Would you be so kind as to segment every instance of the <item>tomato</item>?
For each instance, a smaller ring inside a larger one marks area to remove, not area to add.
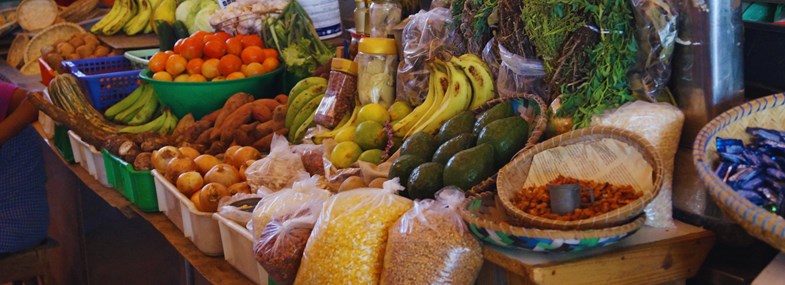
[[[267,72],[271,72],[275,70],[279,67],[280,64],[277,58],[273,57],[269,58],[265,58],[265,59],[262,64]]]
[[[203,75],[199,74],[190,74],[188,80],[190,82],[206,82],[207,80]]]
[[[257,62],[261,63],[264,59],[264,53],[262,49],[262,48],[255,46],[250,46],[248,47],[243,49],[241,56],[242,59],[245,64],[248,64],[252,62]]]
[[[220,41],[225,41],[230,38],[231,38],[231,35],[225,32],[221,31],[214,33],[214,36],[220,39],[222,40]]]
[[[255,62],[251,62],[253,63],[248,64],[243,73],[248,77],[254,76],[261,75],[267,72],[261,63]]]
[[[182,52],[182,46],[185,40],[184,38],[182,39],[178,39],[175,44],[173,49],[174,53],[179,54]]]
[[[171,74],[174,75],[178,75],[182,73],[186,69],[187,61],[182,55],[172,55],[167,59],[166,66],[166,71]]]
[[[156,72],[152,77],[154,80],[167,81],[171,81],[173,80],[172,75],[165,71],[158,71],[160,72]]]
[[[219,66],[220,60],[218,59],[209,59],[203,62],[201,69],[201,72],[206,78],[211,79],[216,77],[220,75],[220,72],[218,68]]]
[[[223,40],[217,39],[212,40],[208,41],[204,44],[204,48],[203,53],[206,58],[220,58],[226,54],[226,46]]]
[[[239,56],[240,56],[243,48],[240,39],[236,38],[230,38],[225,41],[226,49],[227,53],[229,54],[233,54]]]
[[[187,38],[183,43],[182,48],[182,54],[185,58],[189,60],[195,58],[201,58],[203,53],[203,45],[200,40],[192,38]]]
[[[165,52],[161,52],[159,51],[154,54],[150,59],[148,63],[148,66],[153,73],[156,73],[165,70],[166,66],[167,59],[168,59],[170,55],[166,54]]]
[[[242,36],[241,42],[244,48],[251,46],[263,47],[263,43],[261,39],[258,35],[247,35],[243,37]]]
[[[168,50],[163,52],[168,55],[173,55],[175,54],[174,51]]]
[[[241,69],[242,61],[239,57],[235,55],[230,54],[228,55],[224,55],[220,60],[218,68],[221,74],[226,76],[234,72],[238,72]]]
[[[202,66],[204,62],[205,61],[200,58],[194,58],[187,62],[186,69],[188,73],[189,74],[191,75],[196,74],[201,74]]]
[[[277,58],[278,56],[277,50],[276,50],[272,48],[266,48],[262,49],[264,56],[264,58],[268,58],[272,57],[273,58]]]
[[[194,33],[188,38],[192,38],[197,39],[201,41],[203,41],[203,38],[206,36],[212,34],[204,31],[198,31]]]
[[[246,78],[246,76],[241,72],[235,72],[231,73],[226,76],[226,80],[230,80]]]

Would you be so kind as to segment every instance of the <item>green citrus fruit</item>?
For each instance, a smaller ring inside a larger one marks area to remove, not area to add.
[[[380,124],[386,122],[390,120],[390,115],[384,106],[377,104],[368,104],[366,105],[362,106],[358,114],[358,122],[374,121],[380,123]]]
[[[335,146],[330,157],[330,161],[338,168],[346,168],[351,166],[358,159],[362,152],[359,145],[353,142],[349,141],[345,142],[341,142]]]
[[[335,137],[335,141],[339,143],[349,141],[354,141],[355,133],[355,128],[344,128],[344,129],[338,132]]]
[[[381,123],[374,121],[366,121],[359,124],[358,125],[355,130],[355,137],[354,141],[364,150],[375,149],[381,149],[385,147],[387,142],[387,138],[386,133],[384,127]]]
[[[397,101],[391,105],[388,110],[388,112],[390,116],[390,120],[395,121],[399,120],[406,116],[407,115],[412,112],[413,108],[406,102],[402,101]]]
[[[382,158],[384,154],[384,151],[380,149],[370,149],[365,151],[359,156],[358,160],[367,162],[375,164],[377,164],[381,163]]]

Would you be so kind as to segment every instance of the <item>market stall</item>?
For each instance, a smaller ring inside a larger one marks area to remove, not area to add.
[[[599,282],[649,284],[681,282],[696,275],[716,239],[713,233],[673,219],[674,171],[683,128],[694,137],[695,109],[719,107],[690,105],[699,96],[668,87],[672,69],[684,73],[682,60],[671,64],[680,31],[678,6],[670,0],[618,1],[434,1],[427,7],[408,1],[356,1],[352,29],[340,21],[339,1],[299,1],[117,0],[104,15],[86,23],[62,19],[39,28],[23,25],[33,36],[18,35],[18,55],[9,54],[9,64],[46,85],[27,98],[42,112],[37,129],[60,164],[104,201],[128,217],[142,217],[186,260],[186,280],[192,281],[191,267],[211,283],[302,284],[409,284],[449,282],[460,284],[591,284]],[[779,129],[779,94],[738,106],[708,123],[694,141],[694,165],[719,208],[751,234],[781,249],[784,174],[779,166],[785,137]],[[70,15],[44,0],[25,0],[15,12],[22,22],[25,9],[49,11],[64,18]],[[97,4],[81,0],[72,9],[94,10]]]

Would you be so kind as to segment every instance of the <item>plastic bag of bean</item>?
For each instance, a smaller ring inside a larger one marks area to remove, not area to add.
[[[384,255],[389,229],[412,205],[411,201],[394,193],[404,189],[396,179],[384,182],[383,189],[373,188],[363,188],[339,193],[331,197],[325,205],[306,246],[298,273],[294,284],[318,284],[322,285],[333,284],[378,284],[381,276],[384,260]]]
[[[303,212],[314,213],[313,215],[317,217],[323,206],[331,194],[325,187],[322,182],[322,177],[318,175],[310,176],[306,172],[301,172],[291,188],[287,188],[264,196],[254,208],[248,228],[252,231],[254,239],[259,239],[268,223],[275,219],[282,221],[287,217],[303,215]]]
[[[384,262],[384,268],[381,278],[381,284],[474,284],[483,263],[482,247],[466,227],[458,212],[458,208],[464,200],[464,192],[454,187],[449,187],[441,190],[436,194],[436,200],[427,199],[416,201],[413,207],[408,211],[390,228]]]
[[[292,284],[296,276],[301,260],[303,252],[314,225],[318,217],[319,211],[300,213],[303,215],[286,219],[282,222],[275,218],[266,225],[258,241],[254,245],[254,251],[257,262],[267,271],[270,277],[278,284],[283,285]]]

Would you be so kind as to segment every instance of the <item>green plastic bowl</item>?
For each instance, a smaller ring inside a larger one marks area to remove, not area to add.
[[[140,72],[140,78],[151,85],[154,89],[160,102],[165,106],[169,107],[179,119],[190,113],[197,119],[222,107],[226,100],[232,95],[241,92],[252,94],[256,98],[273,98],[279,93],[280,85],[279,80],[283,67],[281,66],[275,70],[266,74],[241,79],[212,82],[173,82],[156,80],[152,79],[152,72],[147,68]]]

